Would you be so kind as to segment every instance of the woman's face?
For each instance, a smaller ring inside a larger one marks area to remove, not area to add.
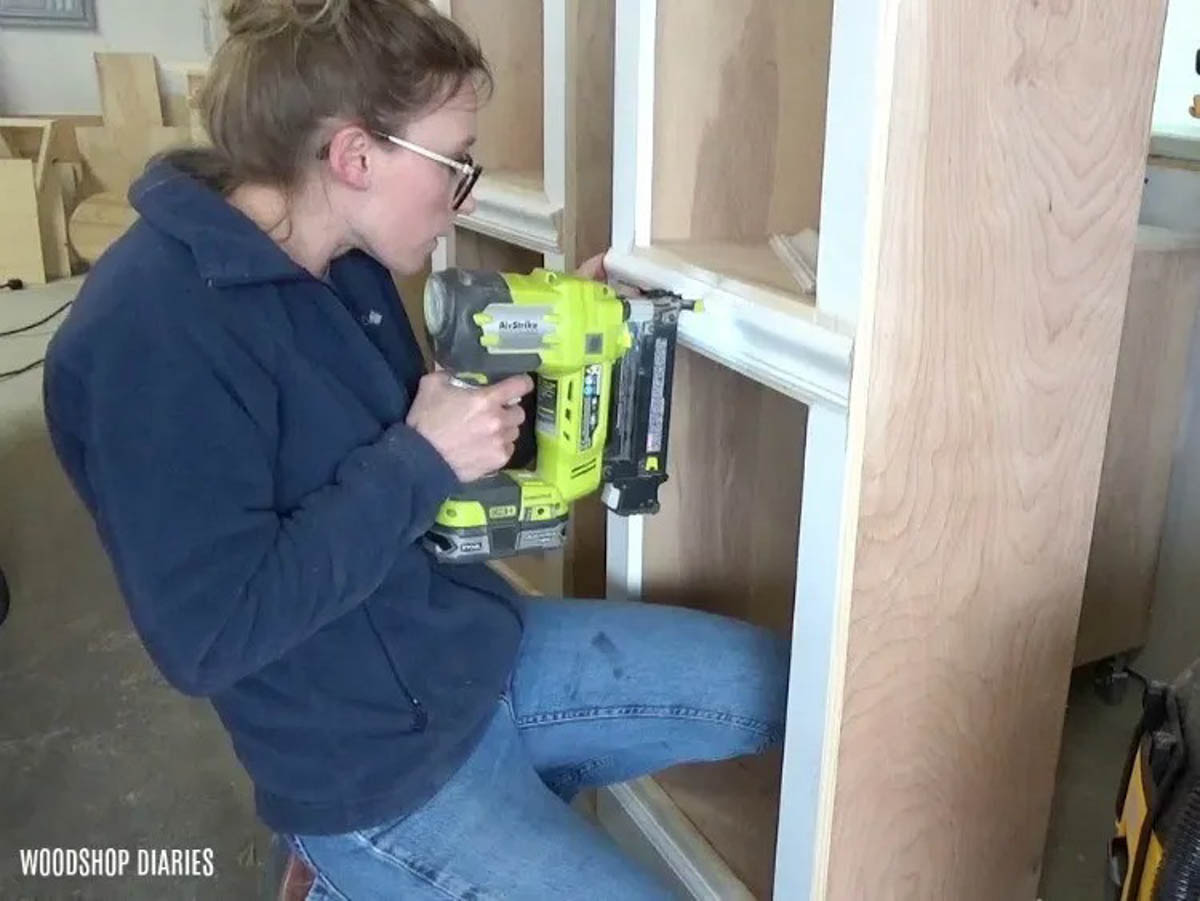
[[[421,271],[435,247],[438,236],[449,234],[456,211],[452,209],[454,191],[461,177],[460,173],[443,164],[405,148],[381,141],[373,155],[374,170],[366,199],[356,212],[354,226],[366,250],[391,269],[404,274]],[[474,86],[468,81],[456,94],[441,106],[415,120],[404,134],[395,135],[450,159],[461,159],[476,139],[477,98]],[[475,201],[469,196],[456,212],[469,213],[475,208]]]

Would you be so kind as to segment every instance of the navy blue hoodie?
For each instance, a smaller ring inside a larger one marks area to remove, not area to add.
[[[140,637],[168,682],[187,694],[210,697],[254,783],[259,814],[270,827],[283,832],[331,834],[403,816],[431,797],[472,750],[507,684],[521,636],[519,599],[485,566],[439,566],[418,544],[440,504],[459,484],[435,448],[403,422],[423,370],[420,352],[389,273],[369,256],[353,251],[332,263],[327,283],[305,272],[253,223],[200,181],[160,161],[129,192],[140,219],[96,264],[48,351],[44,392],[48,426],[61,463],[95,520]]]

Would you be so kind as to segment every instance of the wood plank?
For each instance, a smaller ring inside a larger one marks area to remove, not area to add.
[[[567,268],[572,269],[587,259],[608,249],[611,235],[612,183],[614,30],[615,0],[568,0],[567,39],[567,152],[564,250]]]
[[[626,853],[675,887],[680,897],[702,901],[752,901],[753,897],[716,851],[698,832],[653,778],[644,778],[600,789],[596,796],[596,817],[599,823]]]
[[[21,119],[8,117],[0,119],[0,136],[9,150],[9,156],[17,156],[34,160],[34,177],[39,190],[44,182],[46,173],[51,157],[50,153],[55,124],[53,120],[45,119]]]
[[[504,4],[490,0],[451,0],[452,17],[479,41],[495,77],[495,89],[491,99],[480,108],[478,116],[478,143],[474,155],[490,171],[512,170],[541,172],[543,168],[543,55],[542,0],[508,0]]]
[[[164,125],[156,62],[153,54],[97,52],[94,56],[104,123],[110,129],[122,130],[128,128],[139,130]]]
[[[41,137],[35,129],[29,130],[30,125],[52,124],[48,154],[49,162],[82,162],[75,137],[75,128],[99,126],[103,124],[101,116],[63,115],[35,117],[0,117],[0,131],[12,128],[17,130],[9,133],[15,154],[32,158],[37,155]]]
[[[92,264],[137,220],[137,213],[127,202],[123,194],[103,193],[89,197],[77,206],[69,221],[69,236],[72,247],[83,261]]]
[[[830,687],[832,728],[826,743],[824,804],[815,897],[1035,898],[1083,586],[1131,267],[1165,4],[1066,0],[1060,3],[940,4],[895,0],[896,64],[885,84],[888,149],[868,211],[873,251],[860,319],[850,418],[844,545],[838,611],[841,634]]]
[[[38,192],[39,226],[45,269],[48,280],[69,277],[72,273],[71,255],[62,181],[52,167]]]
[[[20,159],[0,159],[0,197],[4,197],[4,214],[0,216],[0,282],[16,277],[28,284],[44,284],[47,280],[41,242],[37,194],[34,178],[34,160]]]
[[[782,756],[778,750],[716,763],[691,764],[672,768],[655,775],[655,780],[698,831],[719,853],[723,861],[755,898],[767,900],[778,895],[773,892]]]
[[[691,265],[750,284],[763,286],[793,297],[797,303],[813,306],[814,298],[804,293],[785,263],[764,238],[761,242],[745,243],[714,241],[657,241],[654,246],[663,250]]]
[[[790,632],[803,475],[806,407],[680,346],[677,351],[669,437],[668,480],[660,489],[661,512],[645,519],[644,595],[647,601],[683,605],[752,621],[785,635]]]
[[[1200,238],[1181,239],[1163,230],[1144,227],[1139,230],[1122,336],[1074,661],[1078,665],[1142,646],[1147,638],[1161,536],[1164,527],[1173,456],[1182,418],[1193,329],[1200,300]]]
[[[149,159],[159,153],[175,147],[191,145],[191,131],[189,127],[158,126],[140,130],[129,128],[119,131],[104,127],[80,127],[75,130],[79,148],[87,170],[89,193],[97,192],[125,194],[132,183],[142,174]]]
[[[197,144],[210,144],[201,103],[201,92],[207,79],[207,71],[192,71],[187,74],[187,106],[188,114],[187,123],[191,129],[193,142]]]
[[[657,29],[652,230],[654,240],[766,240],[771,233],[791,234],[818,225],[832,10],[832,0],[797,3],[790,0],[732,0],[706,5],[701,16],[693,0],[658,0]]]

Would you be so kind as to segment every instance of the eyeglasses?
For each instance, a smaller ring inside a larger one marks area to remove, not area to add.
[[[475,162],[469,154],[464,154],[461,159],[455,159],[444,156],[412,142],[381,132],[375,132],[376,136],[445,166],[458,173],[460,177],[454,191],[451,210],[458,210],[469,195],[483,171],[483,166]]]

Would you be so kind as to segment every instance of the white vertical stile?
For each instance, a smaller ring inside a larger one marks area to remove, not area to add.
[[[568,119],[567,0],[543,0],[543,178],[545,194],[551,206],[560,209],[564,209],[566,196],[566,168]]]

